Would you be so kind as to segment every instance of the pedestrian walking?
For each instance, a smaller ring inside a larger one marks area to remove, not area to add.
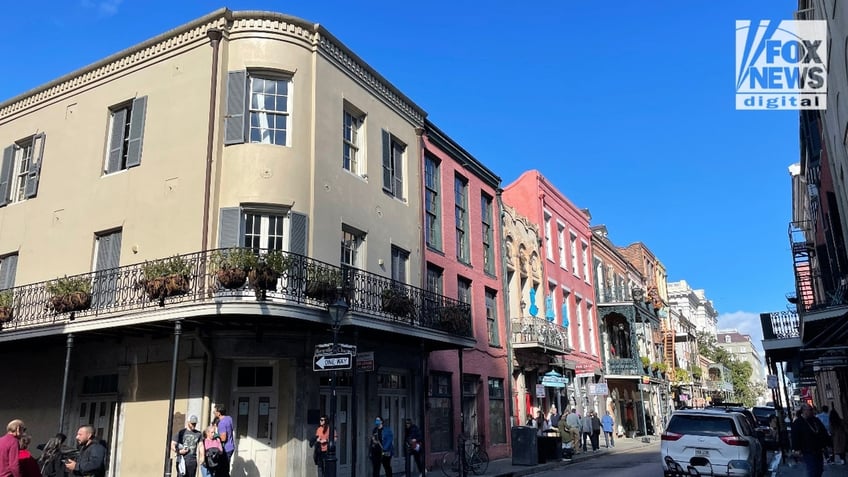
[[[325,467],[326,463],[326,458],[330,444],[330,431],[328,416],[324,415],[319,418],[319,425],[315,432],[315,449],[313,457],[318,470],[319,477],[323,477],[326,471]]]
[[[570,412],[565,418],[572,441],[572,446],[574,453],[579,453],[579,444],[581,432],[581,421],[577,413],[576,414],[576,409],[572,408]]]
[[[601,420],[602,429],[604,433],[605,439],[605,448],[615,447],[614,439],[615,431],[615,423],[613,417],[608,409],[605,414]]]
[[[382,465],[387,477],[393,477],[391,462],[393,454],[393,433],[390,427],[385,426],[384,420],[381,416],[377,416],[374,421],[375,426],[372,432],[370,450],[370,455],[372,463],[372,477],[380,477],[380,469]]]
[[[590,414],[588,414],[581,419],[581,430],[582,450],[584,453],[588,451],[587,445],[587,441],[591,444],[591,439],[593,428],[592,420]]]
[[[411,457],[414,462],[418,471],[419,475],[423,477],[425,473],[423,437],[419,428],[412,421],[412,419],[407,418],[405,421],[404,440],[406,447],[407,455]]]
[[[846,456],[846,440],[848,440],[848,430],[844,421],[835,409],[830,410],[829,418],[831,433],[832,447],[834,458],[834,464],[839,465],[844,465]]]
[[[602,427],[601,421],[598,417],[595,411],[590,412],[592,426],[591,441],[593,452],[598,452],[599,448],[599,437]]]
[[[19,459],[19,439],[26,431],[25,422],[19,419],[14,419],[7,424],[7,432],[0,440],[0,477],[22,477]]]
[[[106,455],[106,447],[96,438],[93,426],[89,425],[83,425],[78,430],[76,438],[80,451],[78,459],[67,459],[65,466],[69,473],[79,476],[94,477],[105,477],[106,469],[105,463]]]
[[[226,460],[225,453],[222,445],[220,441],[216,436],[216,427],[214,424],[207,427],[203,432],[203,438],[202,442],[198,447],[198,460],[200,464],[201,473],[202,477],[225,477],[229,476],[229,468],[225,466]]]
[[[198,445],[202,438],[201,432],[196,429],[199,418],[195,415],[190,415],[186,423],[186,427],[180,430],[171,442],[172,451],[177,454],[177,475],[180,477],[196,477],[198,463],[197,456],[197,451]]]
[[[794,454],[801,457],[806,467],[807,477],[821,477],[823,473],[823,452],[828,444],[828,435],[823,423],[814,415],[812,407],[808,404],[801,404],[801,417],[797,418],[791,425],[792,443]]]
[[[225,406],[221,404],[216,404],[215,414],[217,421],[218,419],[217,428],[218,438],[222,444],[227,460],[226,465],[229,470],[232,461],[232,457],[236,448],[233,421],[231,417],[227,413]]]

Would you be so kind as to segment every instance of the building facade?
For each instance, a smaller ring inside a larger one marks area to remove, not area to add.
[[[477,345],[458,351],[436,351],[429,355],[427,407],[430,453],[434,462],[442,452],[455,449],[459,431],[482,443],[492,459],[510,455],[508,428],[510,372],[509,355],[509,338],[505,321],[501,235],[500,179],[434,125],[427,121],[423,135],[423,175],[424,205],[423,236],[425,289],[437,296],[452,296],[470,307],[474,319],[472,333]],[[453,329],[455,322],[449,309],[442,309],[438,317],[447,328]],[[466,324],[464,310],[461,308],[458,324]]]
[[[751,383],[761,385],[764,389],[766,385],[765,368],[763,359],[753,343],[750,335],[744,334],[735,329],[730,329],[726,330],[719,330],[716,336],[716,346],[725,350],[738,361],[746,362],[751,366],[752,372],[750,379]],[[764,404],[766,400],[764,396],[758,396],[758,405]]]
[[[717,332],[717,321],[718,313],[715,309],[711,300],[707,299],[705,290],[701,289],[694,289],[684,280],[672,282],[668,282],[668,286],[669,306],[674,309],[680,312],[681,316],[694,325],[696,331],[706,333],[710,336],[715,336]]]
[[[237,447],[233,471],[259,475],[316,475],[307,441],[322,414],[330,414],[339,432],[338,457],[340,475],[366,471],[365,447],[375,414],[384,416],[401,448],[403,418],[427,423],[425,370],[432,352],[473,348],[487,330],[472,328],[469,303],[425,289],[422,232],[424,168],[420,139],[426,113],[321,26],[282,14],[219,10],[0,104],[0,140],[4,146],[0,174],[0,292],[2,358],[28,363],[7,375],[28,397],[7,393],[0,402],[7,414],[25,418],[32,435],[73,434],[78,424],[92,424],[111,448],[110,476],[152,475],[172,466],[165,449],[188,415],[195,414],[208,424],[213,406],[225,407],[235,420]],[[347,312],[334,322],[327,307],[340,301]],[[499,291],[496,268],[486,286]],[[322,355],[341,352],[332,367]],[[451,327],[440,320],[450,311]],[[189,127],[188,111],[198,113]]]
[[[566,330],[566,345],[571,351],[566,364],[574,363],[574,380],[566,389],[569,404],[583,414],[592,409],[599,410],[604,404],[602,395],[590,393],[602,376],[597,314],[592,263],[591,235],[588,211],[578,209],[572,202],[538,171],[532,170],[524,173],[515,181],[504,188],[503,197],[505,203],[537,225],[541,235],[540,252],[542,279],[537,288],[531,287],[527,295],[521,298],[530,317],[543,317],[549,323],[558,324]],[[536,375],[538,384],[544,376]]]

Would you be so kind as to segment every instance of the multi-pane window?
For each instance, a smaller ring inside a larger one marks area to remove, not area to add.
[[[249,124],[249,142],[287,146],[290,128],[289,124],[290,106],[290,81],[286,79],[267,78],[251,76],[250,81]]]
[[[586,334],[583,322],[582,301],[579,297],[575,297],[575,310],[577,325],[577,329],[579,344],[579,350],[584,353],[586,349],[585,344],[585,336]]]
[[[572,270],[575,276],[579,276],[578,259],[577,238],[574,234],[570,234],[570,240],[571,262]]]
[[[406,284],[407,271],[409,258],[409,252],[393,245],[391,251],[391,267],[392,279]]]
[[[443,270],[435,265],[429,264],[427,266],[427,271],[426,284],[427,290],[435,294],[443,295]]]
[[[588,336],[590,347],[590,352],[593,356],[597,356],[597,350],[595,338],[594,313],[594,308],[591,303],[587,302],[587,316],[588,332]]]
[[[14,143],[3,149],[0,165],[0,206],[25,200],[36,196],[37,189],[40,173],[40,167],[44,146],[45,134],[41,133]]]
[[[584,241],[581,245],[583,276],[586,283],[590,282],[589,264],[588,255],[588,245]]]
[[[563,268],[567,269],[567,265],[565,245],[565,231],[564,226],[558,223],[557,230],[558,233],[557,238],[558,251],[560,266]]]
[[[569,348],[573,348],[572,332],[570,328],[571,322],[570,303],[571,293],[566,289],[562,289],[562,302],[560,315],[562,320],[562,326],[568,330],[566,334]]]
[[[243,218],[244,222],[244,246],[256,250],[264,249],[267,250],[283,250],[283,246],[284,216],[246,212]]]
[[[470,261],[468,229],[468,217],[467,213],[468,209],[468,184],[466,180],[459,176],[455,176],[455,219],[457,259],[468,264]]]
[[[425,239],[427,246],[439,250],[441,249],[441,235],[440,212],[439,196],[440,192],[440,172],[439,161],[428,155],[425,159]]]
[[[361,145],[360,140],[363,121],[363,115],[345,109],[343,113],[343,168],[357,175],[361,175]]]
[[[505,397],[504,380],[497,378],[488,378],[489,404],[489,426],[490,442],[493,444],[502,444],[506,443]]]
[[[383,189],[392,196],[403,200],[403,168],[406,146],[393,136],[384,130],[382,133],[383,151]]]
[[[452,449],[454,444],[453,428],[452,387],[451,374],[432,370],[429,377],[428,418],[431,452],[447,451]]]
[[[462,302],[467,304],[471,304],[471,281],[462,277],[458,277],[458,291],[457,296],[458,300]]]
[[[14,183],[12,190],[11,202],[18,202],[25,199],[26,180],[32,166],[34,145],[33,140],[29,140],[20,144],[15,153],[14,170],[13,177]]]
[[[107,150],[107,155],[104,167],[104,174],[110,174],[139,165],[141,161],[141,153],[147,102],[147,97],[145,96],[110,108],[109,131]]]
[[[484,267],[484,271],[491,274],[495,274],[493,223],[492,198],[485,194],[481,195],[481,214]]]
[[[485,291],[486,313],[489,344],[493,346],[500,346],[499,337],[499,330],[498,326],[496,292],[487,288]]]
[[[353,267],[358,267],[360,262],[359,261],[360,249],[364,239],[364,233],[346,225],[342,225],[341,250],[340,264],[347,265]]]
[[[554,259],[553,251],[552,234],[552,218],[550,214],[546,211],[544,214],[544,222],[545,245],[546,255],[547,259],[553,261]]]

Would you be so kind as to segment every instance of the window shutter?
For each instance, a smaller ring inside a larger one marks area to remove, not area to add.
[[[16,270],[18,255],[9,255],[0,261],[0,290],[6,289],[14,287],[15,281]]]
[[[123,108],[112,112],[112,116],[110,136],[109,149],[107,160],[106,174],[113,173],[121,169],[121,164],[123,152],[124,132],[124,126],[126,122],[127,108]]]
[[[117,269],[120,265],[120,254],[122,238],[122,231],[117,231],[110,234],[98,237],[97,255],[96,259],[95,268],[94,291],[93,295],[95,309],[114,305],[117,292],[117,285],[119,273]]]
[[[397,153],[392,147],[394,183],[394,195],[399,198],[403,198],[403,153],[401,148],[398,148]]]
[[[2,159],[2,163],[0,163],[0,206],[3,206],[9,203],[9,190],[14,164],[14,159],[16,147],[14,144],[4,149]]]
[[[130,119],[129,136],[126,165],[127,168],[134,167],[140,165],[142,150],[146,111],[147,95],[133,100]]]
[[[39,181],[45,141],[45,134],[41,133],[33,137],[33,160],[30,166],[30,170],[26,178],[25,195],[26,198],[31,198],[36,196]]]
[[[225,118],[225,132],[224,145],[245,143],[245,132],[246,120],[245,111],[246,107],[247,77],[246,71],[232,71],[228,73],[227,88],[227,112]]]
[[[295,212],[291,212],[289,242],[289,252],[306,256],[307,255],[308,219],[307,215]]]
[[[389,133],[382,129],[382,147],[383,155],[382,159],[383,171],[383,188],[392,193],[393,177],[391,167],[391,139]]]
[[[220,208],[219,233],[219,240],[218,244],[219,248],[227,248],[243,246],[242,221],[242,212],[240,207]]]

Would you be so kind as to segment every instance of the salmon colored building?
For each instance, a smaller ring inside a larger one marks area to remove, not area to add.
[[[503,302],[501,236],[499,178],[431,123],[425,121],[425,130],[422,138],[424,169],[424,201],[423,239],[425,288],[436,296],[449,296],[471,305],[472,333],[477,345],[457,351],[435,351],[430,354],[428,369],[427,408],[428,459],[435,461],[445,452],[456,448],[458,434],[462,432],[481,442],[491,459],[507,457],[510,453],[508,422],[509,392],[508,339]],[[450,315],[444,313],[440,318],[444,326],[451,327]]]
[[[504,203],[537,224],[541,238],[542,283],[531,287],[521,298],[521,319],[543,317],[547,322],[564,328],[567,342],[563,353],[552,357],[545,363],[525,357],[516,349],[516,368],[513,374],[517,382],[523,382],[528,393],[516,393],[516,407],[540,408],[547,411],[551,405],[557,405],[560,412],[565,406],[576,408],[581,415],[592,409],[600,409],[603,405],[603,397],[590,393],[601,377],[601,367],[592,258],[590,220],[588,212],[578,208],[546,178],[538,171],[530,169],[503,190]],[[547,386],[545,376],[552,371],[567,377],[565,388]],[[543,388],[544,398],[538,397]]]

